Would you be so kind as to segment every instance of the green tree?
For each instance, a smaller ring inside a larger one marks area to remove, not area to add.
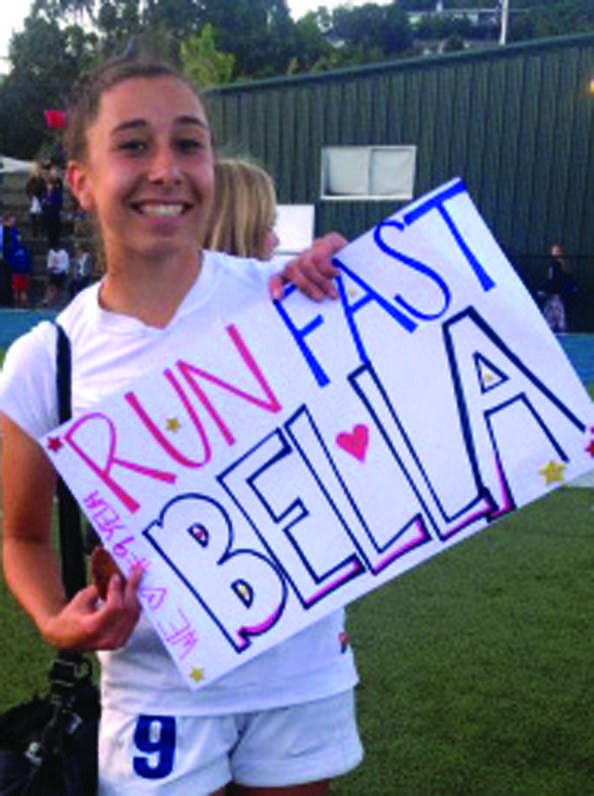
[[[31,14],[25,21],[23,32],[14,34],[11,40],[9,52],[12,69],[0,88],[0,151],[16,157],[31,158],[36,154],[43,143],[51,140],[52,135],[45,126],[44,109],[62,109],[67,94],[76,76],[93,61],[97,40],[96,34],[86,32],[76,25],[71,25],[61,29],[57,23]]]
[[[142,31],[141,13],[138,0],[101,0],[96,19],[96,26],[100,37],[101,45],[100,49],[103,56],[112,56],[122,52],[128,42],[132,37],[139,36]]]
[[[342,6],[335,9],[332,14],[333,34],[344,43],[345,60],[362,62],[379,60],[385,57],[404,54],[412,45],[413,36],[407,14],[397,2],[386,5],[379,5],[372,3],[366,3],[358,7]]]
[[[35,0],[33,4],[31,14],[33,17],[44,16],[50,21],[65,21],[70,20],[77,24],[82,24],[87,16],[91,22],[95,22],[95,0]]]
[[[333,49],[322,33],[319,22],[319,16],[317,12],[309,12],[295,23],[295,47],[291,72],[299,72],[320,71],[328,63]]]
[[[208,5],[198,0],[147,0],[142,17],[144,28],[159,26],[164,30],[168,30],[179,42],[199,31],[206,20],[203,17],[203,6]]]
[[[395,2],[385,7],[385,18],[386,26],[382,43],[386,55],[397,54],[404,54],[412,45],[413,39],[413,35],[409,20],[408,15],[398,2]]]
[[[205,23],[210,23],[213,27],[216,45],[220,51],[231,52],[235,55],[235,77],[263,77],[284,74],[295,52],[295,24],[292,20],[285,0],[204,0],[203,18]]]
[[[533,0],[527,0],[526,6],[528,9],[526,13],[516,15],[512,14],[510,20],[509,40],[516,41],[534,38],[543,38],[574,33],[589,32],[594,31],[594,4],[589,0],[554,0],[531,7]]]
[[[203,89],[231,82],[235,59],[233,55],[218,51],[215,46],[212,26],[207,23],[199,34],[195,34],[182,42],[181,47],[181,62],[184,73],[198,88]]]

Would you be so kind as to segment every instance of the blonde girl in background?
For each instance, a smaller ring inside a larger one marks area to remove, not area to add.
[[[254,257],[263,261],[270,260],[278,244],[278,239],[274,231],[277,201],[275,188],[272,178],[264,169],[249,160],[240,158],[224,158],[217,161],[215,165],[215,181],[213,211],[211,225],[204,242],[204,248],[244,257]]]

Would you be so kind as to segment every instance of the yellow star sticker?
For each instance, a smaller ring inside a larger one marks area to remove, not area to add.
[[[177,432],[182,427],[180,422],[177,418],[173,417],[172,418],[168,418],[166,422],[166,426],[167,430],[173,433]]]
[[[564,470],[566,469],[566,465],[552,461],[549,461],[544,467],[540,468],[539,473],[544,477],[546,486],[555,483],[562,483],[564,479]]]
[[[194,667],[190,674],[190,678],[196,682],[201,682],[204,678],[204,671],[199,667]]]

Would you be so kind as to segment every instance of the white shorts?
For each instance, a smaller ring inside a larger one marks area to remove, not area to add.
[[[99,796],[154,794],[162,796],[205,796],[233,781],[247,787],[279,787],[302,784],[335,777],[352,769],[362,760],[363,752],[356,727],[353,691],[347,692],[305,704],[256,712],[212,717],[152,715],[133,716],[117,710],[104,710],[102,715],[99,750],[100,785]]]

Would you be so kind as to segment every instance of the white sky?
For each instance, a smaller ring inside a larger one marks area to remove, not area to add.
[[[23,28],[23,21],[29,13],[32,4],[30,0],[3,0],[0,12],[0,72],[6,73],[8,65],[5,60],[8,54],[8,47],[13,32],[21,32]]]
[[[21,32],[23,28],[23,21],[29,13],[32,4],[31,0],[2,0],[2,8],[0,12],[0,72],[5,73],[8,65],[6,61],[10,39],[13,32]],[[339,5],[360,5],[366,0],[288,0],[288,5],[293,19],[297,20],[310,10],[316,10],[321,4],[331,9]],[[386,0],[379,0],[380,3]]]

